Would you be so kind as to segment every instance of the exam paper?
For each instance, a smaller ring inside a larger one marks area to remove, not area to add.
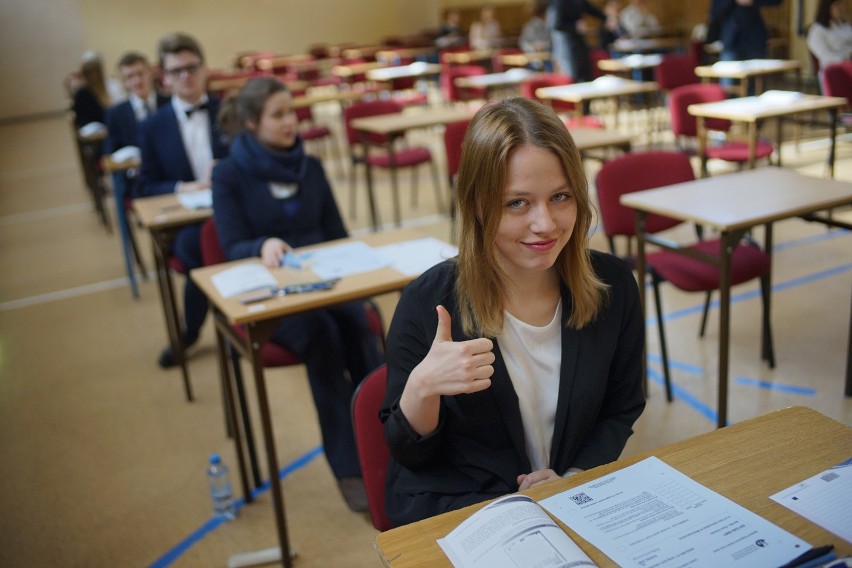
[[[208,189],[201,190],[179,192],[175,194],[180,203],[187,209],[191,210],[196,209],[212,208],[212,190]]]
[[[552,514],[622,567],[669,568],[688,566],[692,568],[744,567],[748,568],[781,566],[810,549],[810,545],[759,516],[696,482],[655,457],[651,457],[628,467],[555,495],[539,502]]]
[[[852,458],[837,465],[787,489],[770,496],[771,499],[824,528],[839,536],[852,544]]]
[[[221,296],[226,298],[243,293],[266,288],[276,288],[278,284],[276,279],[268,269],[261,264],[242,264],[215,274],[210,279]]]
[[[576,544],[546,513],[534,500],[525,495],[513,494],[496,500],[472,515],[438,543],[456,568],[477,567],[501,568],[536,567],[547,568],[574,568],[596,566],[591,560]]]
[[[308,267],[322,279],[332,279],[358,273],[380,269],[390,265],[391,261],[377,250],[361,241],[355,241],[349,243],[326,247],[312,252],[311,257],[303,264]]]
[[[389,260],[392,267],[401,273],[412,276],[421,274],[433,266],[448,259],[458,255],[458,248],[433,237],[426,237],[377,247],[377,251]]]

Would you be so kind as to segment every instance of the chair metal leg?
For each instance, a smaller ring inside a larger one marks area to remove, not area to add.
[[[651,273],[656,312],[659,336],[664,377],[666,397],[669,403],[673,400],[671,382],[668,353],[665,337],[663,314],[661,303],[661,297],[659,289],[659,285],[661,280],[652,270]]]
[[[436,206],[439,213],[442,213],[447,210],[444,207],[442,192],[442,187],[440,183],[440,177],[437,168],[437,166],[433,160],[430,164],[431,172],[432,172],[433,184],[435,190]]]
[[[243,419],[243,425],[246,438],[246,444],[255,487],[260,487],[262,483],[262,479],[257,458],[256,447],[247,403],[239,353],[233,347],[229,346],[238,400],[240,407],[240,413]],[[274,471],[271,475],[275,475]]]
[[[762,359],[766,361],[771,369],[775,367],[775,361],[774,348],[771,328],[770,305],[770,301],[771,287],[768,275],[760,278],[763,311],[762,328]]]
[[[356,181],[357,169],[356,171],[357,163],[353,156],[351,162],[349,176],[350,214],[353,219],[356,218],[356,193],[357,185]]]
[[[705,296],[705,300],[703,310],[699,333],[699,337],[704,337],[706,328],[711,297],[712,292],[708,290]]]

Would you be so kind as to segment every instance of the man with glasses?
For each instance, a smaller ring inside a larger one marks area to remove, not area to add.
[[[176,33],[163,37],[158,44],[159,61],[165,85],[172,94],[170,104],[163,105],[156,113],[142,124],[141,137],[142,164],[138,190],[138,196],[148,196],[210,188],[210,173],[216,160],[226,156],[228,152],[227,143],[217,124],[219,101],[206,93],[206,70],[203,53],[197,41],[188,35]],[[187,277],[184,290],[184,332],[182,343],[185,349],[196,342],[208,309],[207,300],[191,279]],[[200,248],[200,224],[183,227],[176,235],[172,251],[188,271],[203,266]],[[160,367],[167,368],[176,364],[171,348],[166,346],[158,360]]]
[[[106,113],[106,124],[109,131],[104,153],[111,153],[123,147],[140,145],[139,124],[154,114],[159,107],[168,102],[169,98],[157,93],[154,87],[153,73],[145,56],[137,52],[128,52],[121,57],[118,64],[119,76],[128,95],[127,100],[111,107]]]

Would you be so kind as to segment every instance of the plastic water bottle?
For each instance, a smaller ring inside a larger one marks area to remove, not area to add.
[[[211,497],[215,514],[228,520],[235,519],[235,509],[231,484],[229,478],[229,471],[226,465],[222,461],[218,454],[212,454],[209,459],[210,464],[206,473]]]

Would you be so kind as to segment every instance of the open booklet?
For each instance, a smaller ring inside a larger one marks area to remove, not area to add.
[[[437,541],[456,568],[487,566],[489,568],[516,568],[520,566],[530,566],[556,568],[595,567],[594,563],[533,499],[521,494],[511,494],[496,500],[472,515],[444,538]]]

